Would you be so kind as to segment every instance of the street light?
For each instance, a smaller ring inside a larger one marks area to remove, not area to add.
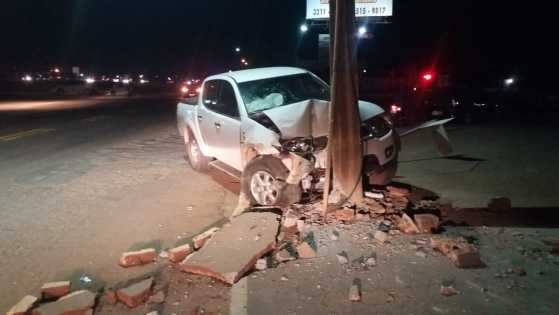
[[[241,49],[240,47],[236,47],[235,50],[236,53],[238,53],[242,50]]]
[[[359,37],[363,37],[365,36],[367,32],[367,28],[364,26],[360,26],[362,27],[359,27],[358,31],[358,35]]]
[[[505,79],[504,84],[505,82],[505,86],[508,86],[506,87],[513,85],[515,83],[515,79],[513,77]]]
[[[300,27],[300,31],[303,33],[306,33],[309,29],[307,25],[306,24],[302,24]]]

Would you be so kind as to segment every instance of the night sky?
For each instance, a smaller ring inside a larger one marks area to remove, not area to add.
[[[302,42],[309,39],[300,37],[299,28],[305,17],[305,0],[206,0],[202,1],[182,0],[149,1],[145,0],[17,0],[4,3],[0,15],[2,46],[0,50],[0,66],[4,69],[26,69],[54,65],[77,65],[100,72],[164,71],[183,72],[190,70],[211,72],[223,70],[231,62],[233,47],[241,45],[244,55],[255,65],[293,65]],[[360,44],[361,61],[374,71],[411,63],[424,64],[433,63],[452,72],[476,74],[517,73],[533,78],[553,78],[557,69],[557,50],[553,45],[556,29],[551,8],[535,7],[533,3],[495,0],[489,1],[395,0],[395,15],[391,24],[375,26],[373,39]]]

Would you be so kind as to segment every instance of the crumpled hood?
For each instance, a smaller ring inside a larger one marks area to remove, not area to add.
[[[328,135],[328,124],[329,102],[317,100],[308,100],[304,101],[263,111],[272,121],[276,125],[280,131],[283,139],[288,139],[300,137],[320,137]],[[369,102],[359,101],[359,109],[361,120],[363,121],[384,113],[384,110],[379,106]]]

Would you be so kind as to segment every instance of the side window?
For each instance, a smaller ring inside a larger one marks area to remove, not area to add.
[[[217,107],[220,87],[221,84],[216,80],[212,81],[208,81],[204,84],[203,99],[203,103],[206,107],[210,109],[215,110],[215,107]]]
[[[233,88],[230,83],[224,81],[221,87],[221,91],[219,101],[222,110],[221,113],[231,117],[240,117],[237,100]]]
[[[227,81],[219,80],[205,82],[204,88],[203,101],[205,107],[217,113],[227,116],[235,118],[240,116],[237,102],[233,88]]]

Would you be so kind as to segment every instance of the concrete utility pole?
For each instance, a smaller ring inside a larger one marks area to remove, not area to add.
[[[358,72],[356,59],[355,12],[355,2],[346,0],[330,0],[330,67],[331,95],[329,133],[328,158],[325,190],[324,195],[324,210],[326,214],[331,187],[333,194],[340,195],[355,203],[359,204],[363,202],[362,169],[363,162],[362,155],[362,147],[360,133],[360,118],[358,106]]]

